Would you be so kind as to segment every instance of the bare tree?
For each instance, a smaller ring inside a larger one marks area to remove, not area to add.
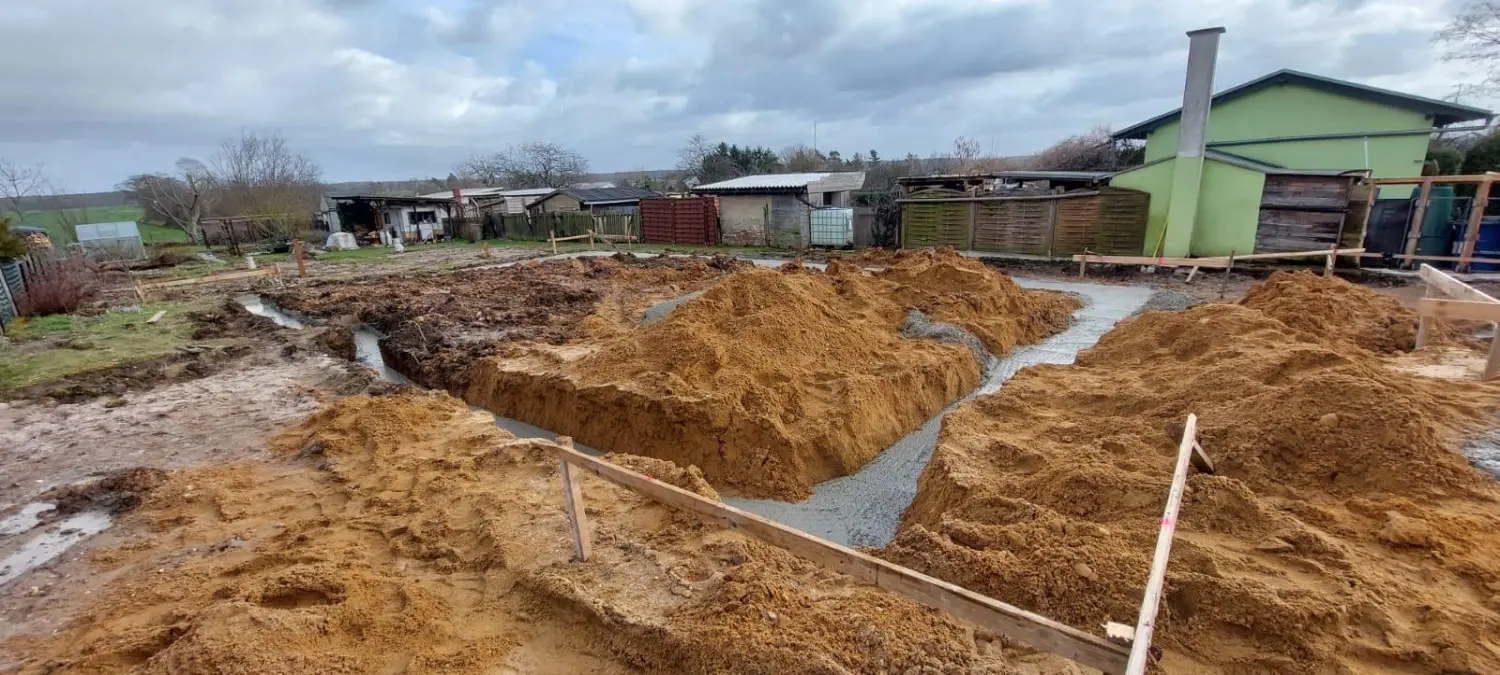
[[[41,196],[49,191],[49,185],[41,165],[24,166],[4,158],[0,158],[0,198],[4,199],[6,208],[20,217],[24,210],[25,201],[29,198]]]
[[[455,168],[455,173],[467,179],[477,182],[486,187],[503,187],[502,182],[505,178],[503,167],[498,162],[494,161],[494,155],[483,156],[476,155],[461,163]]]
[[[824,164],[824,159],[815,150],[804,144],[795,144],[782,149],[779,154],[785,169],[790,172],[811,172],[820,170]]]
[[[1434,35],[1434,41],[1446,45],[1447,49],[1443,59],[1450,61],[1470,61],[1486,69],[1486,79],[1479,85],[1460,87],[1460,93],[1486,93],[1500,90],[1500,70],[1496,66],[1500,58],[1500,0],[1470,0],[1448,26]]]
[[[1107,171],[1119,169],[1131,163],[1130,152],[1123,153],[1113,138],[1108,127],[1098,127],[1088,132],[1068,137],[1031,157],[1028,163],[1030,169],[1045,171]]]
[[[678,150],[678,168],[684,180],[689,177],[704,178],[701,175],[705,161],[714,153],[714,145],[702,133],[695,133],[682,148]]]
[[[201,220],[212,211],[221,194],[213,175],[202,162],[189,158],[178,159],[175,174],[139,174],[126,179],[117,188],[133,197],[146,210],[148,219],[157,219],[183,230],[195,243],[202,239]]]
[[[308,157],[291,149],[279,132],[263,135],[253,132],[245,132],[238,138],[224,140],[206,170],[213,188],[220,191],[221,208],[227,214],[250,218],[277,236],[291,236],[309,226],[319,206],[323,188],[320,168]]]
[[[485,180],[485,185],[502,185],[513,189],[536,188],[561,188],[583,181],[588,171],[588,160],[581,155],[558,144],[549,142],[531,142],[510,147],[500,152],[470,159],[462,168],[469,174]]]

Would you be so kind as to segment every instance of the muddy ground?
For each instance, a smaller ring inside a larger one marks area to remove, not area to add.
[[[618,255],[526,263],[508,267],[429,273],[382,279],[374,285],[318,281],[267,296],[278,305],[305,315],[331,320],[353,318],[387,335],[380,345],[387,364],[421,384],[462,396],[472,378],[471,367],[484,358],[501,354],[508,345],[527,342],[561,344],[586,337],[603,338],[635,324],[644,310],[652,304],[701,289],[730,272],[750,267],[750,263],[723,256],[685,258]]]

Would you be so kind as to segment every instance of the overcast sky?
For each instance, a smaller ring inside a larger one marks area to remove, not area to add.
[[[1291,68],[1439,98],[1459,83],[1480,79],[1469,67],[1444,62],[1429,37],[1454,14],[1458,0],[517,0],[0,0],[0,157],[44,165],[54,182],[71,191],[107,190],[128,174],[169,170],[178,157],[208,158],[218,140],[244,129],[278,131],[321,165],[329,182],[444,176],[465,156],[531,140],[555,140],[586,154],[597,172],[673,167],[676,149],[695,131],[715,140],[780,147],[811,142],[816,120],[819,147],[849,154],[874,148],[887,157],[943,151],[960,135],[979,139],[987,150],[1003,155],[1029,154],[1067,135],[1105,124],[1120,128],[1179,105],[1188,29],[1224,25],[1216,87],[1221,89],[1277,69]]]

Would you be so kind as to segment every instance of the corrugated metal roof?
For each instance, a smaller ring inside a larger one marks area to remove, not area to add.
[[[487,187],[483,188],[460,188],[462,195],[467,198],[484,197],[511,197],[540,196],[549,194],[553,192],[554,188],[509,189],[501,187]],[[419,195],[420,197],[430,199],[452,199],[452,190]]]
[[[832,180],[853,183],[856,177],[859,184],[852,188],[843,189],[857,189],[863,184],[864,172],[812,172],[810,173],[789,173],[746,176],[710,184],[697,186],[693,190],[699,192],[729,191],[781,190],[804,188],[813,183],[826,182]]]
[[[610,203],[637,201],[641,199],[661,196],[660,193],[647,189],[627,186],[623,187],[602,188],[592,189],[566,188],[558,189],[556,193],[569,195],[587,204]]]
[[[138,239],[140,235],[136,222],[130,221],[123,221],[119,222],[84,224],[75,226],[77,238],[80,242],[108,239],[129,238],[134,237]]]

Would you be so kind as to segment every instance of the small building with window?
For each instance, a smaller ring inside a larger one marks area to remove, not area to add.
[[[342,229],[358,235],[364,235],[374,232],[395,230],[407,241],[426,241],[436,239],[443,235],[444,225],[453,215],[455,204],[450,194],[443,198],[427,197],[350,196],[331,197]]]
[[[858,171],[773,174],[749,176],[693,187],[694,194],[718,196],[719,202],[721,239],[724,244],[772,246],[790,248],[807,247],[812,239],[812,211],[826,208],[846,208],[852,206],[851,193],[864,187],[865,173]]]

